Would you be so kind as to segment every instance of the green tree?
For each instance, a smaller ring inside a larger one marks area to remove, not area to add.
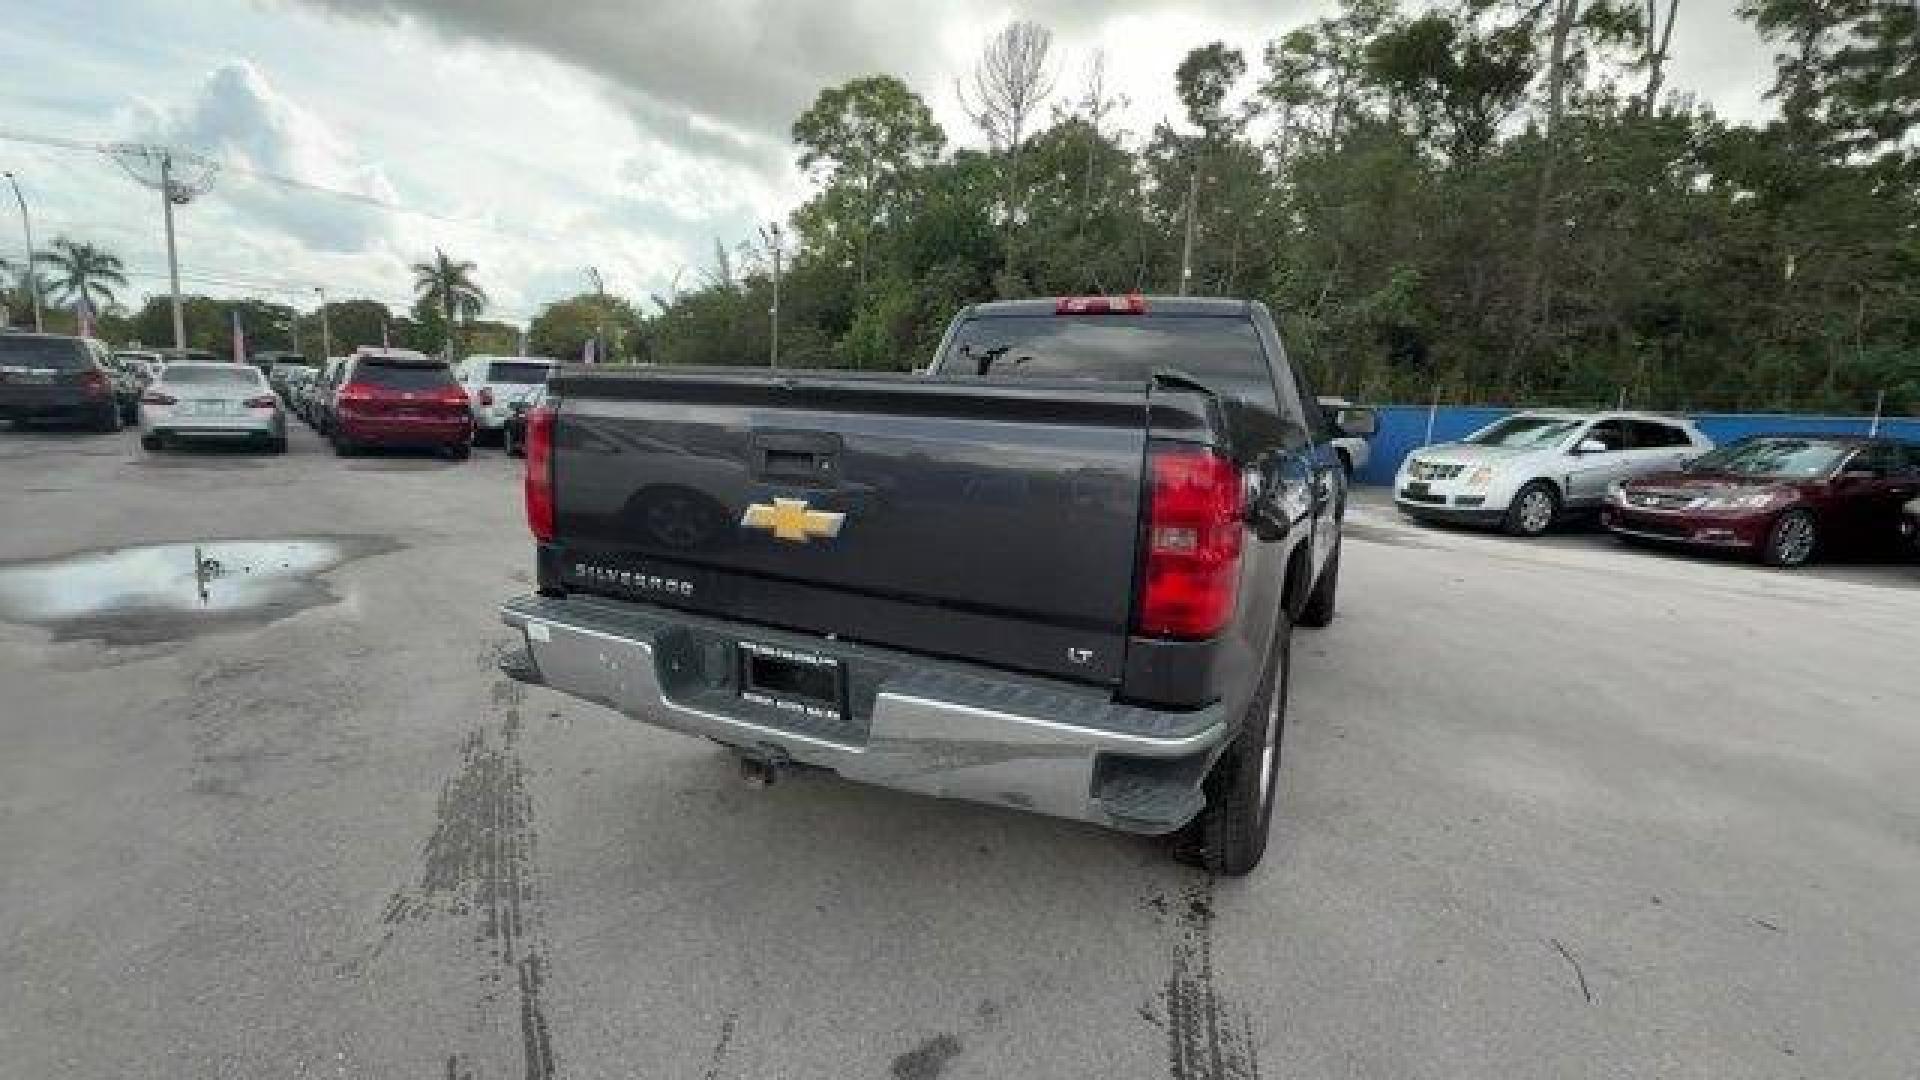
[[[584,293],[568,299],[549,304],[536,315],[529,327],[529,349],[534,354],[569,360],[582,359],[587,341],[598,340],[606,349],[600,361],[616,363],[643,361],[647,356],[647,331],[637,311],[624,298],[604,293]]]
[[[955,309],[984,299],[1084,292],[1173,291],[1191,219],[1194,291],[1265,299],[1322,389],[1370,399],[1592,405],[1619,400],[1666,408],[1862,409],[1884,390],[1888,409],[1920,409],[1920,171],[1911,6],[1856,0],[1747,0],[1745,15],[1778,52],[1777,120],[1734,124],[1695,107],[1665,71],[1678,0],[1459,0],[1401,8],[1392,0],[1344,0],[1333,15],[1277,30],[1251,80],[1243,55],[1221,43],[1203,44],[1183,60],[1174,83],[1185,121],[1135,137],[1115,129],[1097,63],[1083,99],[1019,127],[1018,190],[1010,194],[1005,124],[987,152],[947,149],[912,91],[883,75],[826,90],[794,131],[817,193],[792,215],[801,243],[781,280],[781,359],[791,365],[903,369],[924,362]],[[659,317],[636,325],[634,354],[669,363],[763,363],[772,288],[764,266],[726,250],[726,267],[659,301]],[[560,354],[574,354],[602,311],[549,311],[542,333]]]
[[[118,302],[114,287],[127,287],[122,260],[116,255],[92,244],[59,237],[53,241],[50,249],[37,255],[37,261],[49,267],[54,296],[70,305],[83,296],[95,311],[103,310]]]
[[[441,250],[436,247],[433,260],[413,264],[415,298],[438,312],[444,332],[443,346],[446,354],[451,360],[455,350],[456,327],[476,319],[486,308],[488,300],[484,290],[473,280],[478,268],[474,262],[451,259]]]
[[[825,188],[797,217],[805,241],[822,251],[850,250],[859,286],[866,287],[874,233],[898,206],[913,172],[931,163],[945,144],[945,135],[922,100],[895,77],[881,75],[861,78],[824,90],[793,125],[792,136],[800,148],[799,165]]]

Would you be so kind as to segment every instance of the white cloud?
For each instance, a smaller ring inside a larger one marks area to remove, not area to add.
[[[367,205],[317,194],[308,188],[278,182],[274,177],[391,203],[398,195],[380,167],[357,158],[350,144],[317,115],[278,91],[252,62],[235,58],[209,73],[186,101],[176,105],[139,100],[127,113],[131,140],[194,149],[227,168],[215,177],[224,201],[253,221],[285,232],[320,253],[366,251],[391,234],[383,215]]]

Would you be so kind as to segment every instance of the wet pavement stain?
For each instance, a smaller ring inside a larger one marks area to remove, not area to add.
[[[891,1066],[891,1075],[897,1080],[936,1080],[944,1071],[949,1063],[962,1052],[963,1046],[958,1038],[948,1033],[943,1033],[924,1041],[913,1049],[896,1057]]]
[[[347,535],[264,540],[216,540],[87,551],[52,558],[0,563],[0,621],[39,626],[50,631],[57,641],[97,639],[113,647],[148,645],[222,630],[271,622],[340,599],[322,578],[349,562],[398,550],[402,545],[387,536]]]

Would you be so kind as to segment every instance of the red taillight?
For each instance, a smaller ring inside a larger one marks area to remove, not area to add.
[[[478,396],[478,402],[481,407],[491,407],[494,403],[494,398],[490,387],[482,387]]]
[[[368,384],[353,382],[343,384],[336,392],[335,401],[336,407],[351,408],[370,403],[380,396],[376,388]]]
[[[276,398],[271,395],[263,395],[249,398],[245,402],[245,407],[252,409],[269,408],[277,408],[278,402]]]
[[[109,390],[109,381],[104,373],[96,370],[84,372],[80,381],[84,395],[95,397],[104,396]]]
[[[469,408],[470,400],[465,390],[457,386],[450,386],[438,393],[434,400],[441,404],[457,407],[462,410]],[[483,390],[483,404],[491,403]]]
[[[543,407],[532,411],[526,416],[525,449],[526,471],[524,481],[525,506],[529,527],[537,540],[547,542],[553,539],[555,531],[552,465],[552,438],[555,415],[552,409]]]
[[[1244,489],[1240,473],[1230,461],[1209,450],[1190,448],[1155,449],[1150,458],[1151,477],[1138,629],[1144,635],[1193,639],[1214,636],[1232,619],[1236,604],[1243,531]]]
[[[1147,309],[1145,297],[1136,292],[1121,297],[1095,296],[1061,297],[1056,300],[1056,314],[1145,314]]]
[[[150,392],[142,395],[141,402],[145,404],[160,405],[173,405],[177,403],[177,399],[170,395],[158,392]]]

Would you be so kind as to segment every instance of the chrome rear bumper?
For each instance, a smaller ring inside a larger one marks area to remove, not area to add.
[[[943,797],[998,804],[1139,833],[1167,833],[1188,822],[1204,805],[1199,785],[1231,731],[1220,705],[1176,714],[1117,704],[1102,690],[1007,674],[814,637],[710,620],[663,608],[591,599],[529,596],[501,606],[502,621],[521,630],[527,648],[501,664],[512,677],[608,706],[636,719],[721,742],[748,752],[824,768],[856,781]],[[839,658],[846,666],[851,722],[839,731],[801,731],[729,689],[731,644],[742,640]]]

